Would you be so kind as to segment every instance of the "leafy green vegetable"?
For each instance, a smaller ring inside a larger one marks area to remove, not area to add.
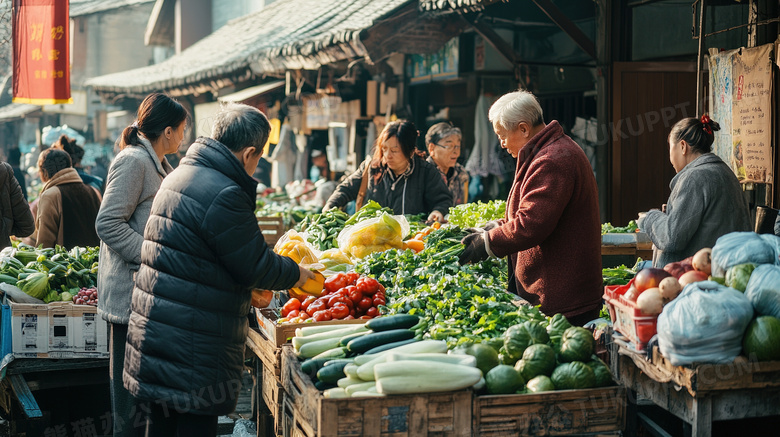
[[[638,231],[638,226],[635,220],[630,220],[627,226],[623,227],[615,227],[609,222],[602,224],[601,234],[603,235],[607,233],[634,233]]]
[[[560,360],[564,362],[581,361],[585,361],[593,354],[594,346],[594,341],[592,333],[586,329],[579,327],[571,327],[564,332],[560,348]]]
[[[448,219],[451,224],[464,228],[484,226],[487,222],[500,219],[505,217],[506,202],[499,200],[493,200],[486,203],[481,202],[461,204],[450,208]]]
[[[550,342],[554,348],[560,348],[562,338],[565,331],[572,326],[565,317],[561,314],[555,314],[549,321],[547,328],[547,332],[550,338]]]
[[[602,270],[603,282],[605,286],[614,285],[626,285],[636,274],[642,259],[639,257],[633,267],[629,268],[625,265],[621,265],[613,268],[605,268]]]
[[[350,225],[355,224],[365,219],[377,217],[382,215],[382,213],[386,213],[392,215],[394,213],[392,209],[387,207],[383,207],[373,200],[369,200],[364,206],[354,214],[346,221],[345,225]]]
[[[744,293],[746,289],[749,279],[756,267],[756,264],[748,263],[733,266],[727,270],[725,280],[726,286],[733,288]]]

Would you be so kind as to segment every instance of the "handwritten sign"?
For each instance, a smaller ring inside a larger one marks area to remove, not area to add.
[[[772,59],[773,43],[756,48],[744,49],[733,56],[732,85],[732,117],[731,122],[732,144],[732,165],[739,180],[745,183],[773,183],[773,168],[771,143],[772,97]]]

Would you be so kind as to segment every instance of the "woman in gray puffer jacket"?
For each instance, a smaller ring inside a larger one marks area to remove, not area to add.
[[[100,267],[98,273],[98,313],[111,324],[109,347],[110,359],[110,383],[114,437],[121,436],[144,435],[143,416],[134,399],[123,386],[122,377],[127,329],[130,317],[131,297],[134,284],[134,277],[141,263],[141,248],[143,241],[143,232],[150,214],[152,202],[164,178],[173,170],[164,155],[176,152],[183,139],[188,113],[179,103],[164,94],[154,93],[145,98],[139,107],[137,121],[125,129],[119,141],[120,152],[113,161],[108,173],[105,192],[96,221],[96,229],[100,240]]]
[[[677,173],[670,183],[671,192],[665,212],[652,210],[638,220],[638,227],[649,236],[654,245],[653,267],[661,268],[669,263],[683,260],[703,248],[712,247],[720,236],[733,232],[752,230],[749,208],[742,189],[733,171],[716,155],[711,152],[714,139],[713,132],[719,130],[720,126],[705,114],[702,119],[688,118],[679,121],[673,128],[669,136],[670,160]]]

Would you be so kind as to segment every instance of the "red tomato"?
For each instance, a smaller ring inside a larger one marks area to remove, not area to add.
[[[377,280],[373,278],[365,277],[358,281],[358,287],[360,291],[364,294],[369,295],[376,293],[379,289],[379,284]]]
[[[355,285],[349,285],[345,287],[341,290],[345,290],[348,293],[358,289]]]
[[[355,310],[354,308],[350,310],[350,316],[352,316],[354,318],[356,315],[356,308]]]
[[[332,316],[330,311],[326,310],[321,310],[323,311],[317,311],[313,316],[314,321],[327,321],[332,319]]]
[[[300,311],[298,310],[293,310],[288,313],[287,317],[291,318],[300,317]]]
[[[301,311],[298,315],[299,318],[303,320],[309,319],[311,317],[307,312],[303,311]]]
[[[346,302],[350,300],[346,297],[338,294],[335,294],[328,300],[327,307],[331,308],[338,302],[344,303],[346,306]]]
[[[353,309],[355,305],[348,297],[345,297],[344,303],[346,304],[349,309]]]
[[[377,307],[381,305],[385,305],[386,303],[386,301],[384,297],[380,296],[374,296],[372,302],[373,306]]]
[[[363,298],[363,295],[358,288],[349,292],[349,296],[348,296],[351,301],[356,304],[360,302]]]
[[[348,280],[348,284],[346,285],[355,285],[356,282],[360,276],[358,273],[352,272],[346,273],[346,275]]]
[[[307,310],[310,304],[314,302],[317,298],[313,296],[308,296],[301,304],[300,310],[304,311],[308,311]]]
[[[287,316],[291,311],[295,310],[299,310],[301,307],[301,301],[296,298],[292,298],[287,301],[283,307],[281,312],[283,317],[287,317]]]
[[[331,308],[332,318],[335,319],[342,319],[350,315],[349,308],[343,303],[337,303]]]
[[[343,320],[353,320],[356,318],[351,314],[343,318]]]
[[[349,284],[348,283],[346,274],[342,273],[338,273],[326,279],[324,283],[324,289],[329,293],[333,293]]]
[[[372,319],[373,317],[366,315],[362,315],[364,316],[360,316],[359,319],[363,319],[365,320]]]
[[[364,297],[359,301],[357,305],[359,309],[364,311],[373,305],[371,298],[367,297]]]
[[[375,307],[371,307],[367,309],[366,314],[368,316],[372,317],[376,317],[378,314],[378,309]]]
[[[314,314],[319,311],[325,310],[327,307],[327,301],[321,298],[316,300],[314,301],[316,302],[311,303],[307,309],[306,312],[310,314]]]

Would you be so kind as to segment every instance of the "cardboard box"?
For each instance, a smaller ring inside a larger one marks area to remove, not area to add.
[[[3,305],[1,325],[2,333],[2,355],[12,354],[18,358],[108,358],[108,340],[109,324],[97,314],[97,308],[89,305],[76,305],[66,302],[57,302],[49,304],[20,304],[8,301],[8,305]]]

